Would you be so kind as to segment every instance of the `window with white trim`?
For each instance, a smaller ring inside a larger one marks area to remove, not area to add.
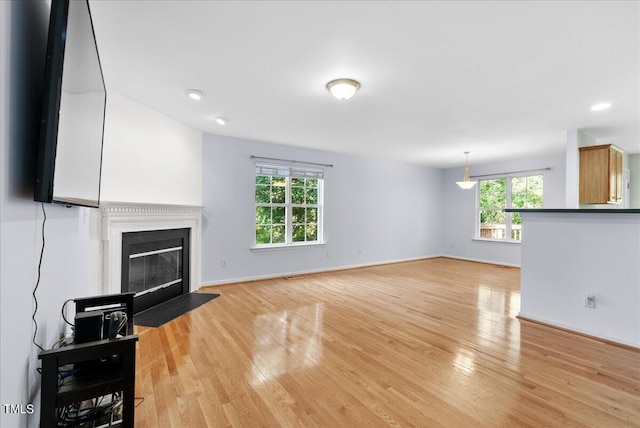
[[[528,176],[501,177],[488,180],[480,180],[478,188],[477,218],[478,220],[476,234],[478,238],[512,241],[520,241],[522,237],[522,225],[520,213],[504,213],[503,208],[543,208],[543,175],[532,175]]]
[[[255,245],[260,247],[318,243],[323,242],[322,229],[323,169],[298,166],[271,164],[257,162],[255,173]]]

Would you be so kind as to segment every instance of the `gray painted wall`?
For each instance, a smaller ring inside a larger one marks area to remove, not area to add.
[[[520,266],[520,244],[514,243],[484,241],[474,240],[476,219],[475,215],[476,199],[478,194],[477,185],[471,190],[462,190],[454,183],[461,180],[464,172],[463,168],[453,168],[445,170],[443,175],[444,203],[443,229],[444,233],[442,253],[452,257],[497,263],[516,266]],[[513,161],[476,165],[470,164],[470,175],[481,175],[548,167],[552,167],[551,171],[544,171],[544,208],[565,208],[565,158],[564,154]]]
[[[206,134],[203,141],[203,202],[204,206],[203,237],[203,284],[209,284],[363,265],[439,255],[442,237],[442,170],[415,165],[286,146]],[[250,251],[254,241],[254,163],[250,155],[331,164],[335,167],[326,169],[324,192],[325,217],[324,226],[326,245],[322,246],[261,251]],[[227,268],[221,267],[221,259],[227,259]]]

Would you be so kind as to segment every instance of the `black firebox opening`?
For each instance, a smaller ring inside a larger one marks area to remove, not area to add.
[[[189,268],[190,256],[189,251],[190,229],[185,228],[124,233],[122,237],[122,263],[121,292],[135,292],[134,305],[134,314],[183,294],[189,293]]]

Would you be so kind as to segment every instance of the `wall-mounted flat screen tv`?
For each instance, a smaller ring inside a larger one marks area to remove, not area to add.
[[[41,124],[34,195],[34,200],[48,203],[55,202],[70,205],[99,207],[103,140],[106,100],[106,91],[98,53],[88,0],[52,0],[47,48]]]

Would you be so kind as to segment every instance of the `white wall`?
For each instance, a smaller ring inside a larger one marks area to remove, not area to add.
[[[577,214],[523,213],[523,228],[530,232],[522,244],[521,301],[520,316],[591,335],[640,348],[640,234],[640,215],[619,213]],[[591,309],[583,307],[586,292],[594,294],[596,298],[596,309]]]
[[[107,98],[102,173],[101,201],[147,203],[187,205],[202,205],[202,132],[189,127],[116,92],[108,90]]]
[[[35,305],[32,294],[37,278],[37,268],[41,245],[42,209],[40,204],[33,202],[33,185],[42,91],[42,81],[49,12],[48,1],[21,2],[0,2],[0,157],[0,248],[1,384],[0,403],[26,406],[30,403],[34,404],[36,414],[9,414],[0,407],[0,426],[13,427],[38,426],[40,376],[36,373],[38,349],[30,342],[35,331],[31,318]],[[41,280],[36,294],[38,301],[36,343],[49,348],[64,330],[60,314],[61,306],[66,299],[83,295],[87,280],[88,208],[65,208],[61,206],[45,204],[47,219],[45,230],[46,243],[41,272]]]
[[[442,251],[444,255],[464,259],[482,261],[513,266],[520,266],[520,244],[512,243],[474,240],[476,219],[476,202],[478,195],[478,185],[471,190],[460,189],[455,182],[462,179],[464,172],[464,168],[453,168],[444,170],[443,177],[444,203],[443,228],[444,233]],[[549,167],[553,168],[549,171],[544,171],[544,208],[563,208],[565,203],[565,158],[563,154],[521,160],[478,165],[470,165],[470,175],[481,175]],[[523,234],[528,233],[523,228]]]
[[[202,133],[112,90],[108,90],[105,117],[105,128],[102,163],[101,202],[119,202],[139,204],[180,205],[202,206]],[[103,293],[103,254],[102,217],[98,211],[93,211],[90,217],[89,270],[90,286],[93,294]]]
[[[203,148],[204,203],[203,236],[203,285],[362,265],[432,256],[440,253],[442,212],[442,171],[415,165],[333,153],[205,134]],[[254,238],[254,162],[251,155],[331,164],[335,167],[326,169],[325,182],[324,216],[325,246],[262,251],[250,251]],[[222,258],[227,260],[227,268],[220,267]]]
[[[565,208],[579,208],[579,154],[578,147],[585,144],[585,140],[588,136],[578,129],[567,130],[566,137],[566,145],[565,149],[566,163],[566,197]]]

